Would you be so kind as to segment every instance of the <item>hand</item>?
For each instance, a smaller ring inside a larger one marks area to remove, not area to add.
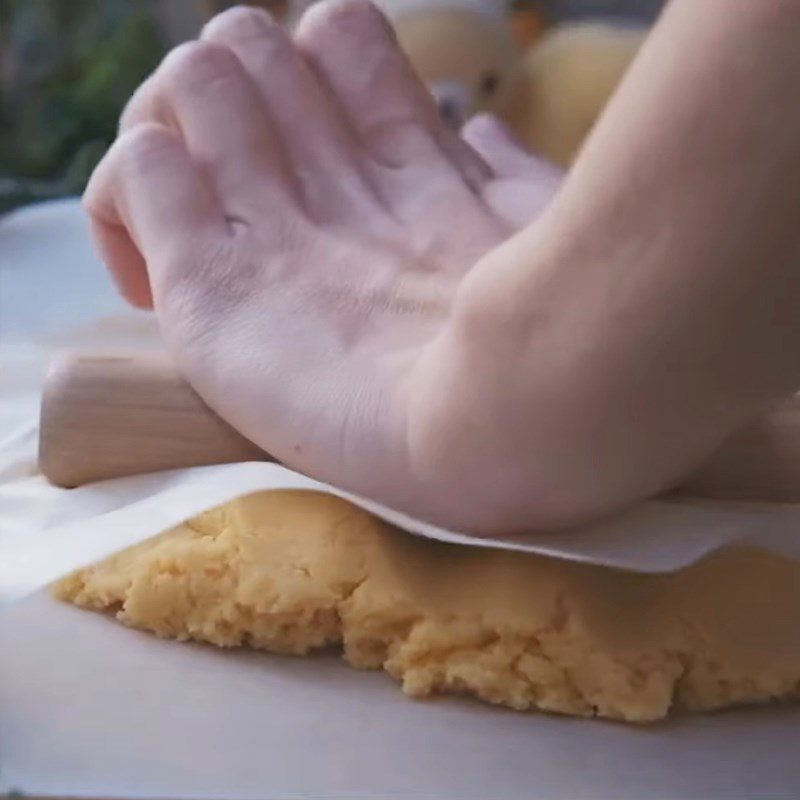
[[[485,255],[544,208],[559,186],[560,172],[521,151],[492,119],[476,119],[461,139],[439,120],[434,104],[400,52],[385,19],[363,0],[343,0],[314,7],[303,20],[293,40],[263,12],[239,8],[220,15],[205,28],[200,41],[178,47],[136,93],[123,116],[119,138],[95,173],[84,197],[98,245],[125,296],[137,306],[155,306],[165,341],[181,371],[210,406],[248,438],[286,464],[321,479],[448,525],[467,524],[476,517],[462,486],[422,468],[424,443],[410,436],[422,371],[436,373],[436,342],[448,331],[453,300],[465,275]]]

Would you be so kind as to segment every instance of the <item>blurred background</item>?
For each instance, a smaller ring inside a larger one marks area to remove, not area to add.
[[[0,213],[30,202],[80,193],[93,168],[115,136],[117,119],[126,100],[171,46],[193,36],[208,17],[234,3],[221,0],[0,0]],[[544,28],[561,21],[589,17],[614,17],[648,21],[656,16],[664,0],[517,0],[511,11],[534,16]],[[264,0],[258,3],[280,16],[286,12],[285,0]]]

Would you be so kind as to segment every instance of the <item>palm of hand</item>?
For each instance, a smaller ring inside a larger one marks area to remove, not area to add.
[[[123,134],[95,175],[86,196],[100,246],[129,299],[145,305],[152,294],[167,345],[187,378],[209,404],[241,432],[287,465],[395,505],[419,504],[407,433],[408,397],[416,364],[444,329],[461,279],[479,260],[543,208],[558,186],[558,172],[519,151],[490,120],[477,120],[461,140],[441,124],[424,89],[413,76],[380,15],[368,4],[350,1],[321,6],[305,19],[294,42],[262,13],[238,9],[220,16],[207,27],[201,41],[175,51],[134,97],[122,121]]]

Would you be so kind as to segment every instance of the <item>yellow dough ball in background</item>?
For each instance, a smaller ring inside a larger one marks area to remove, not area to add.
[[[549,31],[525,54],[513,87],[505,98],[501,115],[525,144],[538,153],[563,166],[569,166],[620,82],[646,36],[647,29],[600,22],[566,23]]]
[[[565,22],[536,36],[528,48],[521,47],[508,8],[491,0],[381,0],[381,5],[392,20],[400,44],[413,67],[429,88],[444,119],[456,129],[476,113],[489,111],[503,118],[526,146],[562,166],[569,166],[629,67],[649,29],[610,21]]]
[[[564,167],[569,165],[621,80],[650,28],[627,25],[617,21],[570,21],[547,29],[545,15],[534,6],[516,10],[502,0],[375,0],[394,27],[400,46],[432,95],[444,120],[454,128],[460,128],[473,114],[491,112],[505,120],[525,146]],[[295,22],[310,3],[306,0],[295,0],[292,18]]]
[[[516,34],[509,8],[504,0],[374,0],[392,24],[399,43],[414,69],[431,92],[445,121],[457,129],[474,114],[483,111],[496,111],[504,94],[517,72],[522,51],[515,38]]]
[[[498,112],[519,68],[521,52],[514,41],[510,20],[503,16],[488,16],[471,10],[434,7],[399,16],[394,22],[398,40],[415,70],[431,91],[443,118],[456,129],[477,112]]]

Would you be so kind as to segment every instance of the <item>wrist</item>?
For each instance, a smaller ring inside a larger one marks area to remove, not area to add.
[[[584,466],[574,464],[574,447],[559,432],[563,427],[562,401],[551,393],[552,381],[541,382],[550,373],[547,362],[532,370],[530,352],[532,345],[540,349],[540,327],[519,303],[520,296],[530,298],[515,291],[504,254],[497,253],[492,262],[479,265],[457,297],[448,326],[424,353],[413,373],[408,394],[407,441],[414,478],[433,496],[432,518],[452,526],[487,535],[516,531],[566,527],[596,515],[595,498],[580,487],[589,485],[575,470]]]
[[[516,500],[506,490],[511,482],[508,476],[516,470],[504,448],[495,407],[496,397],[491,387],[491,365],[476,366],[476,352],[458,329],[449,327],[425,352],[413,374],[408,393],[407,436],[410,470],[426,501],[419,507],[426,507],[428,519],[444,526],[486,535],[505,532],[517,527],[510,516]]]

